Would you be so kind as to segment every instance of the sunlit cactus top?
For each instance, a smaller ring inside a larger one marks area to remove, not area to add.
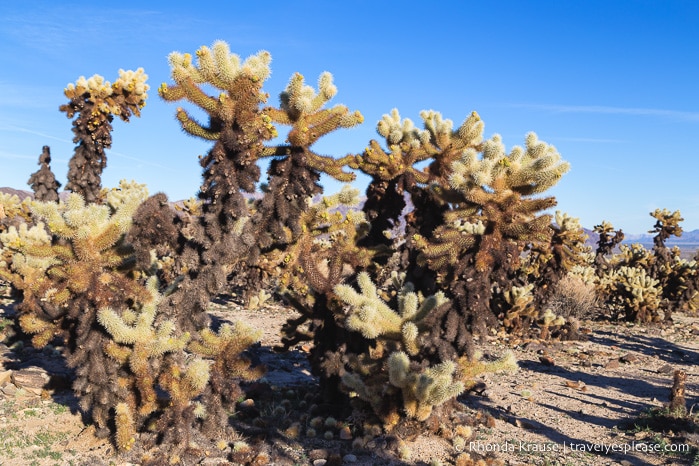
[[[158,90],[160,96],[167,101],[187,100],[198,106],[208,114],[212,121],[206,127],[198,123],[184,108],[177,108],[177,118],[185,131],[195,136],[210,140],[219,140],[221,130],[215,122],[220,121],[229,123],[240,117],[240,113],[255,107],[267,98],[260,91],[263,82],[270,74],[271,54],[263,50],[241,62],[239,56],[230,52],[228,44],[222,41],[215,41],[211,48],[203,46],[196,51],[196,64],[191,54],[174,52],[169,55],[172,79],[176,82],[171,86],[163,82]],[[199,86],[206,83],[221,91],[218,96],[210,96]],[[268,125],[274,137],[277,133],[272,126]]]
[[[430,178],[434,179],[439,178],[450,171],[451,164],[460,157],[462,151],[468,148],[477,149],[481,143],[484,125],[477,113],[473,111],[464,121],[458,129],[454,132],[452,120],[443,118],[439,112],[432,110],[424,110],[420,113],[425,129],[418,129],[410,118],[402,119],[398,110],[394,108],[390,114],[385,114],[377,125],[377,132],[385,139],[389,152],[384,151],[377,142],[372,140],[362,155],[357,157],[357,167],[366,173],[381,179],[388,180],[410,171],[418,183],[426,183]],[[414,164],[428,159],[435,159],[426,171],[414,169]]]
[[[475,149],[466,149],[463,153],[461,159],[454,163],[453,168],[454,172],[450,178],[450,183],[453,188],[466,192],[479,187],[483,188],[488,187],[495,191],[510,190],[523,195],[529,195],[543,192],[555,185],[570,167],[569,163],[561,160],[561,156],[554,147],[538,140],[536,134],[532,132],[527,135],[525,148],[515,146],[510,153],[506,154],[504,145],[499,135],[494,136],[483,144],[482,158]]]
[[[568,214],[564,212],[557,210],[554,217],[557,224],[561,231],[565,232],[570,231],[580,231],[582,227],[581,228],[580,222],[578,217],[572,217]]]
[[[96,111],[105,115],[111,114],[116,115],[127,121],[131,114],[140,115],[140,110],[145,106],[149,87],[146,83],[147,77],[142,67],[135,71],[129,71],[119,70],[119,78],[112,84],[101,76],[96,74],[89,78],[81,77],[73,84],[68,84],[64,92],[67,97],[72,100],[82,96],[96,106],[91,116],[95,119],[98,115]],[[68,117],[72,117],[76,109],[66,108]]]
[[[353,127],[363,122],[363,116],[357,111],[351,113],[345,105],[338,104],[329,109],[322,109],[337,93],[337,88],[334,84],[332,74],[328,72],[323,72],[318,79],[318,92],[304,83],[304,76],[298,72],[293,75],[285,90],[280,95],[280,112],[270,108],[265,110],[275,122],[294,126],[288,137],[288,142],[295,146],[309,146],[316,142],[319,138],[337,129]]]
[[[197,63],[192,62],[192,54],[186,53],[172,52],[168,57],[171,66],[172,76],[176,83],[181,84],[188,79],[192,79],[196,83],[209,83],[222,90],[228,90],[234,85],[236,78],[243,74],[250,76],[257,80],[264,81],[270,76],[271,53],[262,50],[257,54],[249,57],[241,63],[240,57],[236,54],[231,53],[227,43],[219,40],[214,42],[211,48],[203,46],[196,51]]]
[[[662,231],[668,237],[673,235],[678,237],[682,237],[683,230],[680,224],[685,219],[683,219],[679,210],[671,212],[667,209],[656,209],[649,214],[657,220],[653,230],[649,230],[649,233],[659,233]]]

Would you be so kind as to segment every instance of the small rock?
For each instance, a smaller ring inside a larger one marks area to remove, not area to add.
[[[18,389],[14,384],[10,383],[8,383],[1,389],[4,394],[8,396],[13,396],[17,394],[18,390]]]
[[[620,362],[628,364],[634,364],[640,361],[640,359],[638,356],[631,354],[627,354],[625,355],[620,357],[619,360]]]
[[[327,462],[327,460],[325,459],[318,459],[313,461],[313,466],[325,466]]]
[[[346,463],[353,463],[357,462],[357,456],[353,454],[348,454],[343,457],[343,462]]]
[[[4,386],[3,385],[11,380],[12,371],[10,370],[3,370],[5,371],[0,370],[0,386]]]
[[[51,378],[44,369],[38,368],[29,368],[27,369],[23,369],[13,372],[11,378],[13,383],[18,387],[33,392],[37,389],[40,394]]]
[[[345,440],[351,440],[352,438],[352,434],[350,428],[346,426],[345,426],[340,429],[339,435],[340,439]]]
[[[539,361],[545,366],[555,366],[555,361],[551,356],[547,355],[544,355],[539,357]]]
[[[620,367],[620,364],[618,360],[609,360],[604,366],[605,369],[616,369]]]
[[[674,369],[672,365],[666,364],[657,370],[658,373],[661,374],[666,374],[664,375],[670,374],[674,372]],[[0,376],[1,378],[1,374]]]

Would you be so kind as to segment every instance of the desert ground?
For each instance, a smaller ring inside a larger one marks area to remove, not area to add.
[[[446,432],[441,435],[415,435],[401,441],[400,455],[391,450],[391,436],[380,435],[361,447],[354,439],[354,419],[338,420],[327,435],[308,436],[309,426],[313,421],[299,400],[311,400],[318,385],[305,358],[307,348],[301,345],[283,354],[274,351],[280,340],[280,327],[294,312],[276,302],[255,310],[244,309],[231,295],[213,302],[210,311],[215,320],[241,320],[264,332],[259,344],[250,350],[254,361],[268,366],[264,379],[250,386],[250,400],[270,421],[260,430],[241,428],[241,438],[251,443],[266,442],[271,453],[271,464],[296,465],[391,465],[469,464],[456,461],[461,452],[473,452],[505,465],[635,465],[696,464],[698,439],[691,431],[694,424],[677,421],[675,425],[662,416],[662,409],[667,403],[675,369],[687,371],[687,400],[690,410],[697,399],[699,317],[677,314],[672,326],[646,326],[590,320],[582,322],[587,334],[587,341],[549,342],[516,339],[505,335],[493,335],[479,346],[486,358],[496,358],[511,349],[516,355],[519,370],[481,375],[477,387],[458,398],[460,410],[478,420],[465,442]],[[69,387],[71,374],[60,354],[60,349],[50,346],[38,351],[13,334],[11,323],[15,305],[4,288],[2,294],[0,346],[0,465],[106,465],[139,464],[135,454],[117,455],[109,439],[97,439],[91,426],[82,417]],[[224,449],[201,447],[201,459],[184,464],[227,464]]]

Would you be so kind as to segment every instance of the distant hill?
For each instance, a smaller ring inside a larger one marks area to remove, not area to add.
[[[29,191],[23,190],[18,190],[13,188],[7,187],[0,187],[0,193],[4,193],[12,195],[16,195],[22,200],[27,197],[33,198],[33,193]]]

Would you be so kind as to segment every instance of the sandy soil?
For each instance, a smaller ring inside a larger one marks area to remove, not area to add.
[[[698,386],[699,318],[677,315],[675,325],[666,328],[586,322],[590,329],[588,342],[547,343],[495,337],[481,348],[487,357],[497,357],[509,349],[515,352],[520,368],[516,373],[485,374],[476,390],[459,398],[463,412],[484,413],[489,421],[473,429],[473,437],[462,443],[440,437],[423,435],[406,441],[407,451],[402,460],[381,451],[387,440],[380,438],[362,450],[352,445],[352,438],[340,439],[340,423],[332,440],[303,435],[309,419],[302,416],[302,434],[289,436],[287,430],[266,439],[278,454],[276,464],[322,464],[394,465],[426,464],[439,459],[444,464],[454,464],[460,451],[491,452],[506,465],[635,465],[692,464],[696,451],[697,439],[669,426],[666,432],[659,433],[633,425],[650,409],[661,407],[668,401],[674,369],[684,369],[688,373],[687,396],[690,407],[697,401]],[[61,384],[61,377],[69,374],[56,350],[41,351],[15,344],[10,348],[0,344],[0,465],[134,464],[133,458],[116,456],[110,441],[97,439],[89,425],[84,424],[70,391]],[[220,300],[212,304],[211,313],[222,320],[242,320],[263,331],[262,341],[253,354],[269,368],[263,381],[274,390],[302,398],[304,393],[313,393],[317,384],[311,375],[302,346],[282,356],[271,351],[279,343],[279,328],[293,313],[288,309],[273,305],[254,311],[244,309],[230,301]],[[15,389],[10,376],[20,370],[33,368],[44,371],[58,381],[50,390]],[[215,452],[204,451],[205,458],[191,464],[228,464]],[[691,446],[691,452],[677,453],[656,450],[680,449]],[[0,311],[8,315],[13,311],[7,299]],[[280,427],[289,424],[281,419]]]

